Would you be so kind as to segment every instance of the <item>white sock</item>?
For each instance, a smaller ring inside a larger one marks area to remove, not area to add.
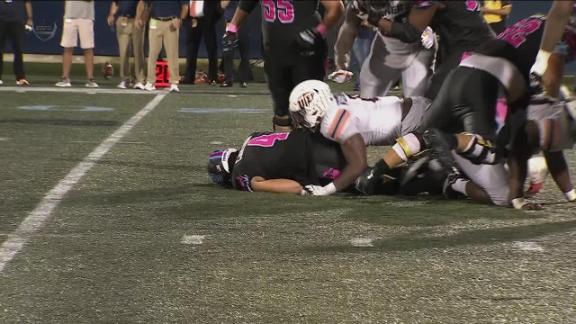
[[[454,190],[467,196],[468,196],[466,190],[466,185],[468,184],[469,180],[463,179],[457,179],[451,186],[453,190]]]

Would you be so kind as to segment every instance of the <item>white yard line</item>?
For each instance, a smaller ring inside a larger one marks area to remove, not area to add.
[[[167,94],[159,94],[144,107],[107,138],[86,157],[69,172],[58,184],[45,195],[39,204],[22,222],[15,231],[10,234],[0,247],[0,274],[9,262],[21,251],[23,247],[31,238],[46,222],[51,216],[53,211],[57,207],[64,197],[100,159],[149,113],[155,109]]]

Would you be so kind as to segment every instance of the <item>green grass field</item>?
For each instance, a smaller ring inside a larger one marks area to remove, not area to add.
[[[38,77],[30,89],[0,88],[0,209],[0,323],[165,323],[169,322],[192,323],[576,323],[576,205],[566,204],[551,180],[537,200],[546,204],[542,212],[525,212],[436,198],[367,197],[337,196],[317,198],[238,192],[212,186],[205,172],[206,155],[214,149],[240,145],[252,131],[271,129],[271,102],[264,84],[251,84],[248,89],[182,85],[182,94],[134,92],[112,89],[118,80],[104,81],[100,90],[87,90],[79,86],[70,91],[54,90],[52,77]],[[375,159],[382,148],[370,150],[371,160]]]

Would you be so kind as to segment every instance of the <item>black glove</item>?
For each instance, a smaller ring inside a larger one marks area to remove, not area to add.
[[[322,40],[322,35],[317,31],[313,28],[309,28],[300,32],[297,37],[296,41],[300,49],[301,54],[304,56],[312,56],[315,52]]]
[[[237,33],[229,31],[226,31],[226,32],[223,37],[222,42],[223,49],[223,53],[233,53],[234,51],[238,46],[238,37]]]

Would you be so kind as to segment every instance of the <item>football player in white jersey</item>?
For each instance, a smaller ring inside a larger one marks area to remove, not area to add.
[[[386,36],[379,31],[375,34],[370,53],[361,68],[360,77],[360,97],[369,98],[385,96],[393,85],[402,77],[403,96],[423,96],[428,88],[428,83],[432,73],[432,64],[434,56],[435,37],[429,26],[422,34],[421,40],[413,43],[407,43],[395,38]],[[337,69],[332,76],[338,83],[338,75],[344,77],[351,75],[347,70],[349,62],[349,54],[361,24],[372,22],[375,26],[380,18],[403,22],[407,19],[413,2],[406,0],[378,1],[354,0],[347,6],[344,22],[341,26],[335,46],[335,61]]]
[[[295,87],[290,96],[290,110],[292,118],[298,125],[319,132],[327,138],[340,143],[347,164],[339,178],[325,186],[304,186],[303,194],[323,196],[332,194],[347,187],[358,179],[363,179],[365,183],[356,183],[356,188],[366,194],[373,194],[380,180],[370,177],[371,168],[367,166],[366,145],[393,145],[392,150],[400,154],[421,142],[412,131],[420,127],[425,113],[430,106],[430,101],[423,97],[399,97],[393,96],[364,99],[341,94],[333,95],[328,85],[323,82],[315,80],[309,80],[301,83]],[[447,192],[460,192],[478,201],[500,205],[509,205],[508,195],[507,174],[503,165],[475,165],[454,153],[458,166],[471,178],[469,180],[457,175],[446,178]],[[366,182],[370,184],[367,190]]]
[[[425,111],[430,106],[430,101],[422,97],[398,97],[394,96],[365,99],[349,96],[345,94],[333,95],[328,85],[322,81],[308,80],[297,85],[293,90],[289,98],[291,115],[296,125],[320,132],[325,137],[339,143],[347,163],[341,175],[331,183],[325,186],[306,186],[303,194],[320,195],[330,195],[351,185],[368,168],[366,146],[371,145],[392,145],[396,139],[415,130],[420,124]]]

